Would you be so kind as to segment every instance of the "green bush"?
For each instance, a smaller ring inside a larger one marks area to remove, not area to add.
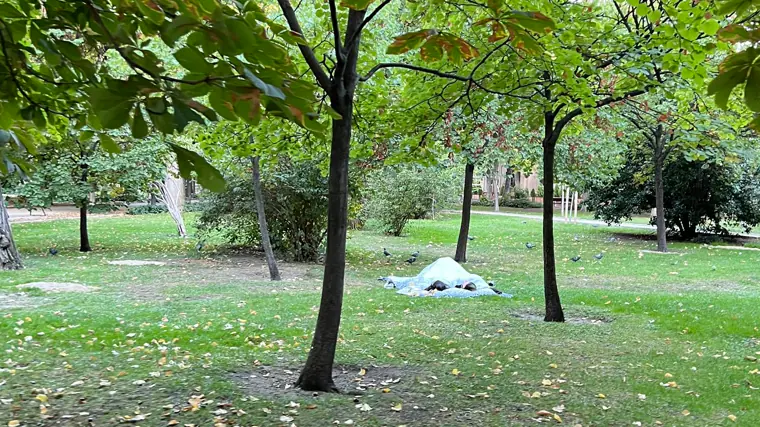
[[[410,219],[421,219],[427,217],[432,210],[434,200],[437,210],[456,202],[456,196],[460,191],[460,179],[453,168],[445,167],[424,167],[414,165],[394,168],[389,167],[373,172],[369,177],[366,191],[367,199],[365,206],[367,218],[377,220],[385,234],[400,236]]]
[[[130,206],[127,210],[126,214],[131,215],[156,214],[169,212],[164,204],[156,204],[154,205],[144,205]]]
[[[500,207],[516,208],[520,209],[537,208],[541,208],[542,204],[531,200],[526,198],[516,199],[510,199],[502,198],[500,201]],[[473,201],[473,206],[481,206],[492,207],[494,206],[494,202],[485,198],[481,197],[479,201]]]
[[[298,261],[318,261],[319,249],[325,234],[327,219],[327,181],[315,162],[294,163],[280,158],[278,163],[263,171],[261,175],[266,213],[272,247],[285,257]],[[250,170],[244,170],[238,175],[226,177],[227,186],[224,192],[208,194],[203,201],[201,213],[197,220],[200,239],[217,235],[228,244],[250,248],[259,248],[261,244],[257,213],[255,207],[254,192]]]

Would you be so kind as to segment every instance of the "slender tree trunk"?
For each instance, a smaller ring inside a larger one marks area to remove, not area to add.
[[[91,248],[89,240],[87,219],[89,200],[86,196],[81,202],[80,211],[80,252],[87,252],[91,251]],[[89,171],[89,168],[87,164],[81,164],[82,174],[80,179],[82,183],[87,183]]]
[[[85,201],[80,208],[80,252],[87,252],[91,251],[88,233],[88,225],[87,221],[88,207],[89,203]]]
[[[14,270],[23,268],[21,258],[14,241],[8,213],[5,204],[4,195],[0,186],[0,270]]]
[[[555,148],[556,142],[548,136],[544,141],[544,157],[543,161],[544,183],[543,218],[543,249],[544,267],[545,321],[550,322],[564,322],[564,315],[561,303],[557,284],[554,247],[553,218],[554,211],[553,207],[554,187],[554,166]],[[552,124],[547,124],[549,128],[553,128]]]
[[[261,239],[270,275],[271,281],[277,281],[281,280],[275,257],[273,251],[270,239],[266,217],[260,177],[259,156],[249,158],[252,165],[252,176],[257,214],[258,216]]]
[[[500,207],[499,205],[500,201],[500,195],[499,188],[500,184],[499,179],[499,167],[498,163],[494,165],[493,183],[494,205],[494,211],[499,213]]]
[[[459,234],[455,256],[455,261],[462,263],[466,262],[466,254],[469,232],[472,202],[472,190],[474,170],[474,164],[469,162],[468,162],[465,169],[464,191],[463,198],[462,214]]]
[[[664,196],[663,164],[664,162],[660,153],[657,153],[655,157],[655,182],[656,204],[656,222],[657,244],[657,251],[662,252],[667,252],[666,229],[665,219]]]

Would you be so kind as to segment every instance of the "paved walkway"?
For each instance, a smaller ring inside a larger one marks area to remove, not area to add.
[[[579,218],[568,222],[565,218],[558,215],[553,218],[555,223],[579,224],[595,226],[600,226],[620,228],[639,229],[648,230],[654,232],[656,231],[656,227],[652,225],[627,222],[609,225],[602,220],[584,219]],[[482,215],[503,216],[527,219],[538,221],[542,221],[543,217],[542,215],[525,214],[509,212],[478,211],[474,210],[470,213],[477,215]],[[751,234],[739,233],[738,236],[760,238],[760,234]],[[459,211],[449,210],[445,213],[460,214]]]

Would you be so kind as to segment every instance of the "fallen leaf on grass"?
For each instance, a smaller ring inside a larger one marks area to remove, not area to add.
[[[292,421],[295,418],[287,416],[283,415],[284,416],[280,416],[279,420],[284,423],[288,423]]]
[[[397,404],[391,407],[390,409],[393,411],[399,412],[402,410],[403,406],[403,404],[401,403],[397,403]]]
[[[357,408],[361,411],[364,412],[368,412],[372,410],[371,406],[367,405],[369,404],[363,403],[365,404],[357,404],[356,407]]]
[[[460,375],[460,371],[456,368],[454,368],[451,372],[453,376],[458,376]]]
[[[7,423],[8,427],[16,427],[20,425],[20,421],[16,420],[12,420]]]
[[[731,414],[726,417],[733,422],[734,422],[738,419],[737,418],[735,415]]]
[[[596,397],[602,399],[606,399],[606,396],[604,394],[600,393],[596,395]]]

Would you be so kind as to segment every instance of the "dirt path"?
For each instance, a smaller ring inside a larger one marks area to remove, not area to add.
[[[11,223],[24,223],[49,221],[63,219],[75,219],[79,217],[79,209],[74,206],[55,206],[50,209],[43,210],[35,210],[30,213],[28,210],[9,207],[8,210],[9,218]],[[105,214],[88,214],[88,218],[99,218],[125,215],[127,209],[122,209]]]

